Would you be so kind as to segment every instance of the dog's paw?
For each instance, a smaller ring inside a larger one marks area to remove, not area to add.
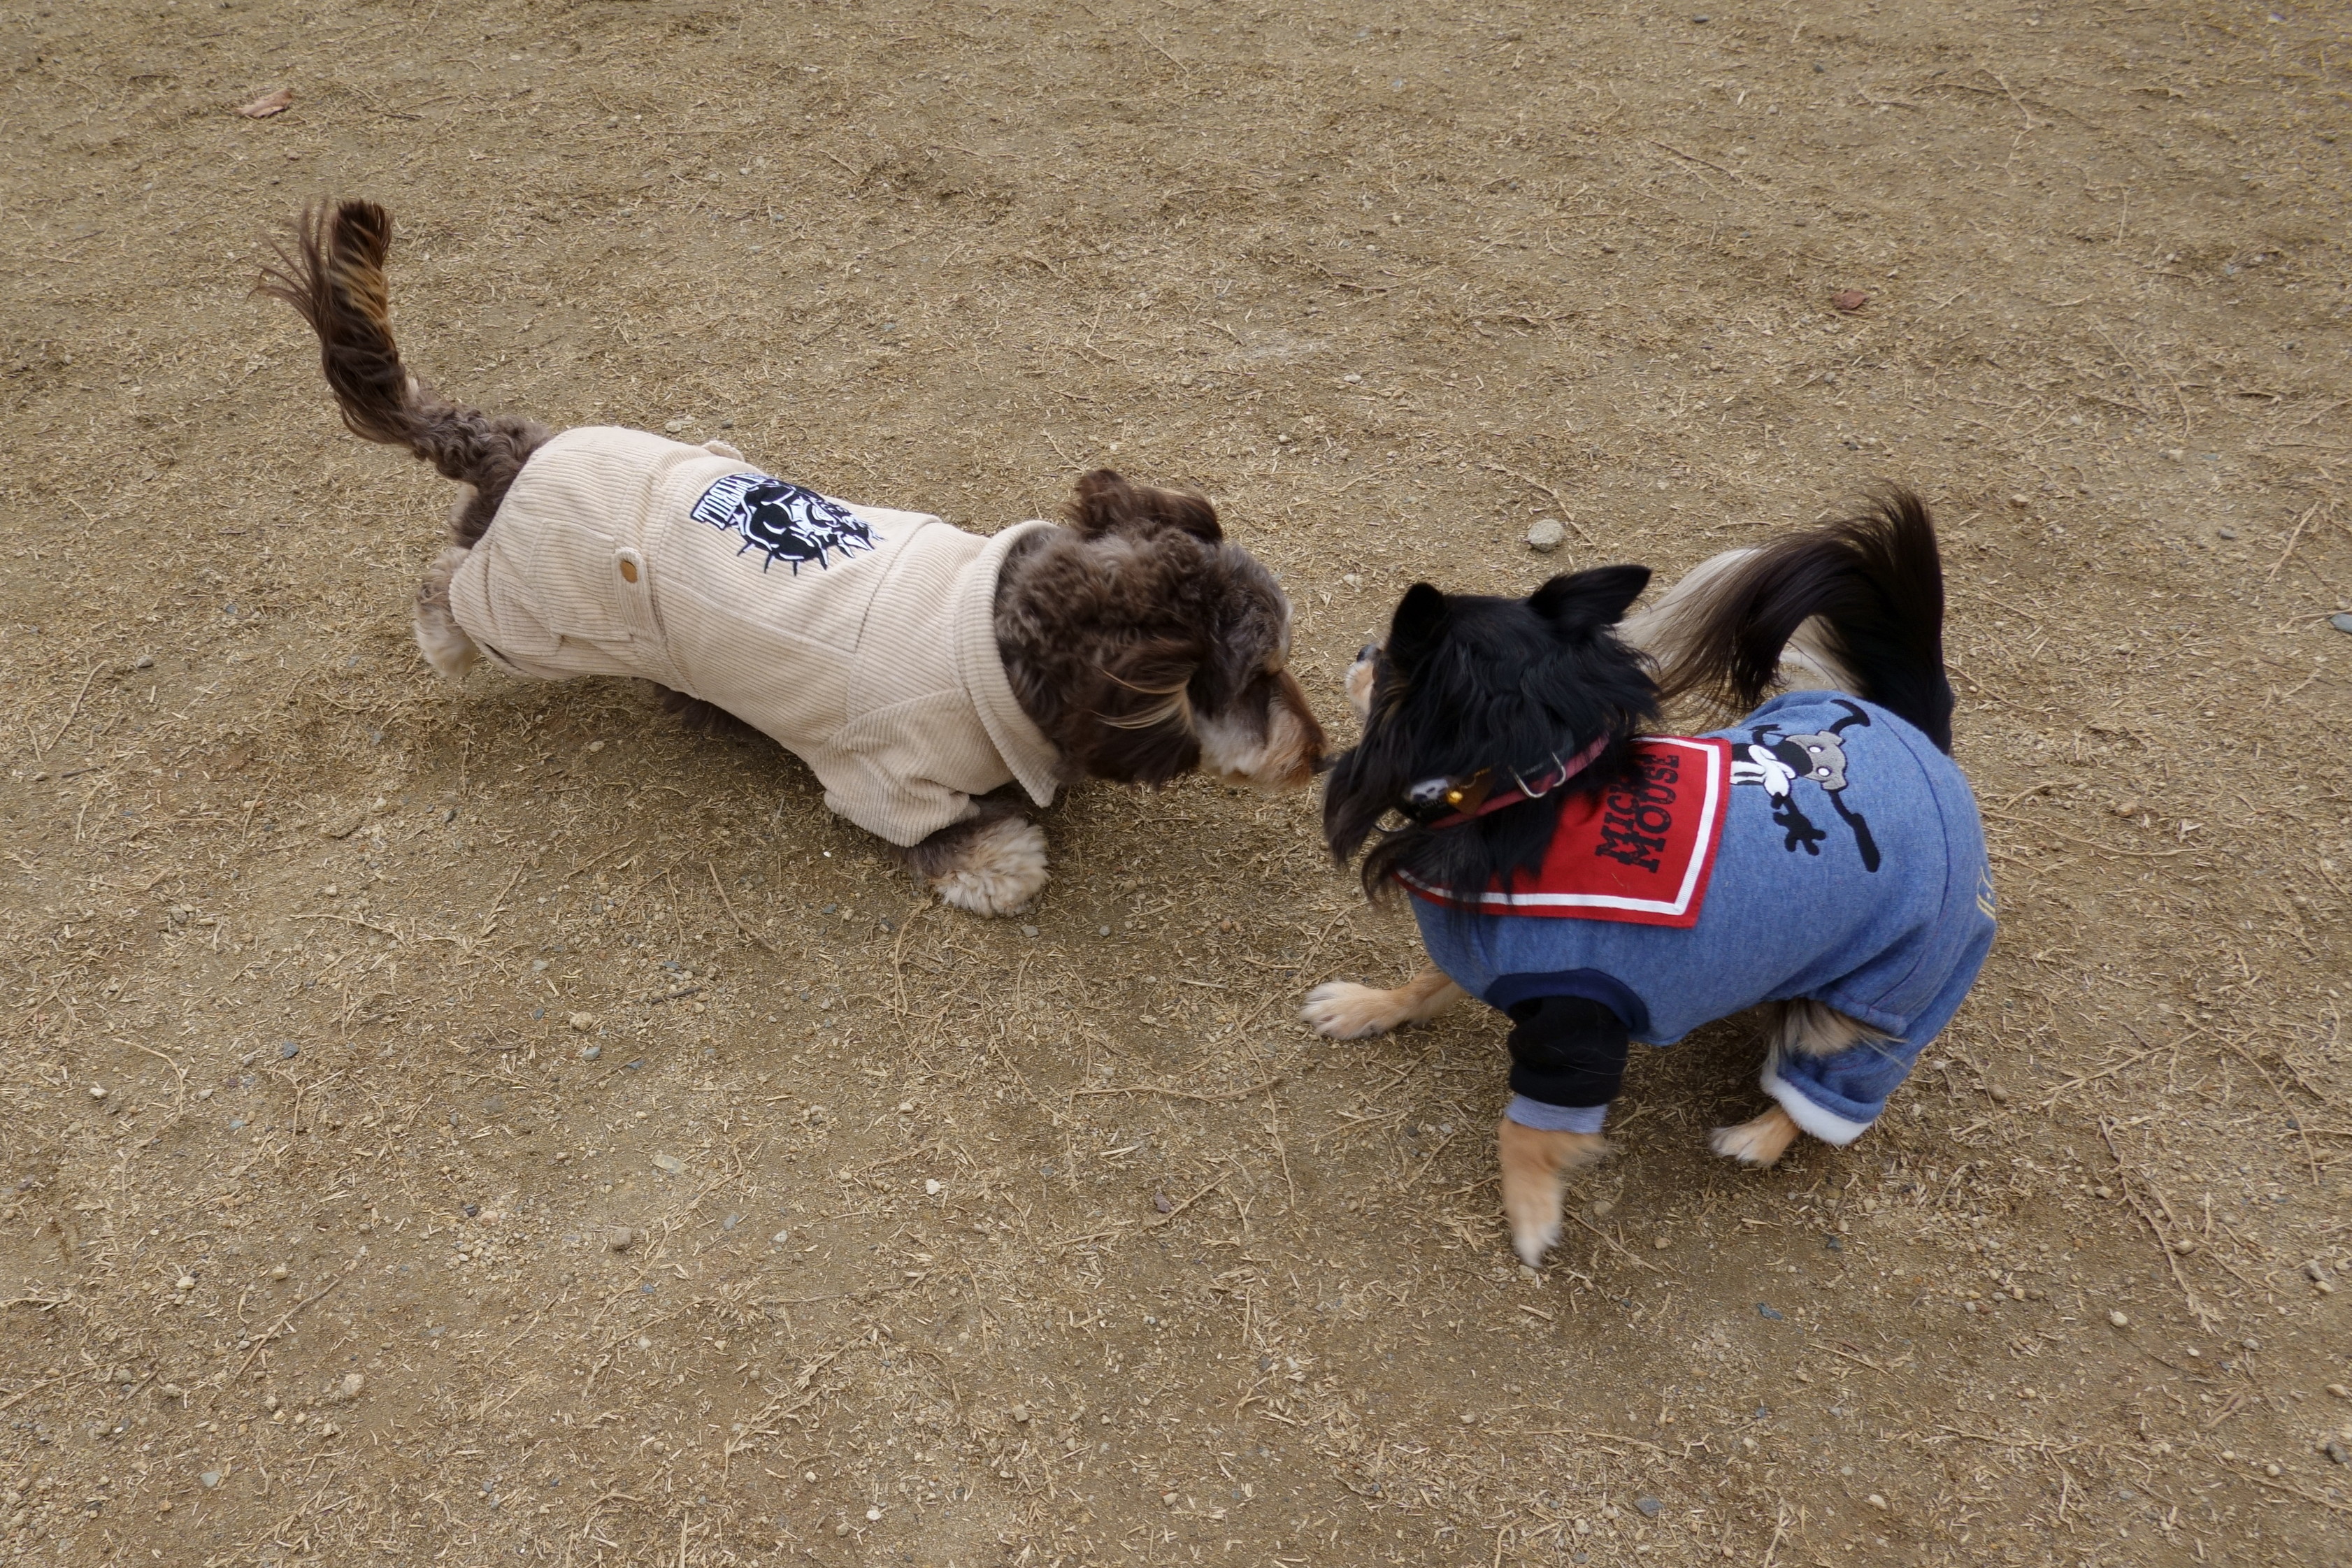
[[[1516,1253],[1528,1267],[1536,1267],[1561,1235],[1563,1177],[1569,1171],[1600,1162],[1611,1147],[1601,1134],[1531,1129],[1505,1118],[1498,1126],[1498,1151],[1504,1207]]]
[[[1713,1152],[1759,1168],[1775,1166],[1801,1131],[1782,1107],[1777,1105],[1745,1124],[1715,1129],[1708,1141]]]
[[[929,884],[948,904],[984,916],[1004,916],[1023,909],[1049,880],[1045,834],[1034,822],[1014,815],[988,823],[958,846],[956,866],[929,879]]]
[[[1396,992],[1340,980],[1319,985],[1304,998],[1300,1019],[1324,1037],[1343,1040],[1360,1040],[1384,1033],[1409,1020],[1412,1009]]]

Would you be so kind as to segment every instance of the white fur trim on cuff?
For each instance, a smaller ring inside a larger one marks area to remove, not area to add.
[[[1798,1088],[1783,1080],[1775,1071],[1768,1068],[1761,1080],[1761,1086],[1803,1131],[1832,1145],[1843,1146],[1856,1140],[1874,1124],[1867,1122],[1855,1122],[1832,1113],[1806,1097]]]

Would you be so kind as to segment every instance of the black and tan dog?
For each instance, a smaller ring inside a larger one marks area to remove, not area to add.
[[[485,657],[530,677],[621,674],[654,681],[685,707],[707,704],[767,734],[811,765],[832,809],[900,848],[914,874],[952,904],[989,915],[1020,909],[1047,880],[1044,835],[1015,804],[981,798],[1014,782],[1039,806],[1082,777],[1154,786],[1199,768],[1275,791],[1304,788],[1321,761],[1325,738],[1287,664],[1290,605],[1267,570],[1224,536],[1205,498],[1131,484],[1106,469],[1081,477],[1065,527],[1038,521],[977,537],[928,515],[846,503],[765,474],[718,442],[696,447],[639,431],[589,426],[557,433],[527,417],[486,414],[441,399],[408,371],[394,346],[384,272],[393,225],[381,206],[355,201],[308,213],[259,289],[293,306],[319,335],[323,370],[350,430],[369,440],[406,448],[462,486],[446,547],[418,591],[415,634],[429,664],[454,678]]]
[[[1385,647],[1367,649],[1349,681],[1365,734],[1333,767],[1325,804],[1326,839],[1342,864],[1370,839],[1362,873],[1368,892],[1409,891],[1433,968],[1393,990],[1334,981],[1307,996],[1304,1017],[1323,1034],[1355,1039],[1433,1017],[1468,992],[1509,1015],[1512,1099],[1497,1131],[1505,1205],[1518,1253],[1532,1265],[1558,1238],[1563,1172],[1603,1155],[1602,1124],[1635,1040],[1667,1045],[1697,1026],[1762,1004],[1769,1010],[1765,1113],[1714,1134],[1716,1151],[1754,1165],[1772,1165],[1801,1132],[1840,1145],[1860,1136],[1972,986],[1994,935],[1980,821],[1967,782],[1949,757],[1953,702],[1941,655],[1942,580],[1926,507],[1892,490],[1851,521],[1710,560],[1651,611],[1620,624],[1650,575],[1643,567],[1610,567],[1552,580],[1524,600],[1448,594],[1416,584],[1398,606]],[[1704,736],[1652,735],[1662,695],[1704,692],[1746,716],[1737,727]],[[1799,688],[1757,706],[1775,684]]]

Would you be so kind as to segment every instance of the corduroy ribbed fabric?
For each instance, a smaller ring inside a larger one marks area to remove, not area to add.
[[[488,654],[516,673],[546,680],[593,674],[639,676],[711,703],[760,729],[803,760],[824,783],[828,808],[887,841],[906,846],[972,814],[971,797],[1015,781],[1042,807],[1056,794],[1058,755],[1014,698],[992,631],[998,570],[1014,538],[1051,523],[1025,522],[988,538],[966,533],[932,516],[794,495],[835,508],[845,528],[802,539],[730,515],[730,498],[765,475],[730,454],[624,428],[582,427],[556,436],[530,455],[485,535],[451,578],[450,605],[459,626]]]

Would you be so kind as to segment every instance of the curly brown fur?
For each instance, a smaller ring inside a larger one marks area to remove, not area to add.
[[[413,376],[402,363],[390,324],[388,290],[383,269],[392,242],[392,219],[384,208],[369,201],[344,201],[331,210],[317,204],[302,212],[289,243],[276,245],[278,265],[265,269],[256,292],[286,301],[301,315],[320,339],[321,365],[348,429],[369,441],[406,447],[446,477],[473,486],[475,494],[452,518],[452,542],[469,547],[479,540],[529,455],[553,434],[546,426],[521,416],[493,416],[449,403]]]
[[[996,639],[1016,699],[1064,757],[1065,774],[1156,786],[1202,766],[1273,789],[1303,787],[1320,760],[1326,737],[1288,668],[1289,604],[1268,570],[1223,537],[1213,507],[1202,497],[1132,484],[1107,469],[1079,479],[1066,529],[1034,534],[1014,546],[1002,568],[994,608]]]

